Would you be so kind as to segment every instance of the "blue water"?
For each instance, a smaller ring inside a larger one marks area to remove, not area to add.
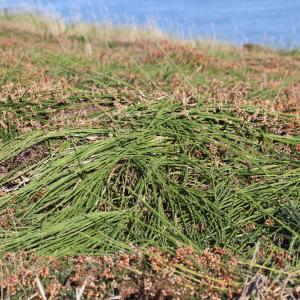
[[[92,0],[88,1],[82,0],[59,0],[32,2],[27,1],[24,6],[24,1],[16,0],[0,0],[0,9],[9,9],[50,10],[54,10],[68,20],[81,19],[92,22],[110,20],[115,23],[137,23],[143,25],[153,23],[159,26],[162,30],[188,38],[199,37],[219,39],[241,44],[249,42],[266,44],[279,47],[289,47],[300,46],[300,0],[174,0]]]

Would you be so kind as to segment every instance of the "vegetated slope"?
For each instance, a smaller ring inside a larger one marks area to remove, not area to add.
[[[142,32],[128,30],[119,38],[120,31],[82,26],[55,31],[45,21],[27,16],[10,17],[4,15],[1,20],[0,57],[1,91],[0,150],[0,222],[1,253],[9,253],[4,260],[3,283],[8,288],[5,292],[17,297],[25,290],[29,298],[35,274],[32,270],[27,273],[28,284],[20,282],[20,262],[42,268],[45,259],[28,256],[34,254],[59,257],[51,260],[60,272],[72,268],[77,270],[63,279],[51,275],[55,268],[38,273],[50,296],[72,293],[73,286],[84,286],[84,297],[109,297],[108,289],[125,297],[199,297],[233,297],[254,295],[269,298],[299,296],[300,176],[300,129],[299,120],[300,62],[298,52],[282,53],[263,48],[243,49],[207,42],[189,43],[171,39],[157,33],[150,36]],[[97,274],[98,265],[105,266],[105,273]],[[135,283],[128,291],[128,275]],[[101,259],[105,255],[112,255],[110,263]],[[112,277],[119,284],[116,292],[113,286]],[[151,284],[149,290],[145,288],[145,277]],[[177,289],[167,289],[175,281]],[[158,275],[166,278],[157,284]],[[100,289],[99,281],[107,285]],[[69,260],[59,260],[67,255]]]

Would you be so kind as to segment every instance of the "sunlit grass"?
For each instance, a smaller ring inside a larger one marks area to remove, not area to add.
[[[239,294],[256,272],[272,281],[278,274],[296,279],[299,266],[300,167],[299,106],[297,101],[299,68],[296,54],[282,53],[268,49],[251,50],[235,48],[227,45],[177,41],[158,34],[136,29],[94,28],[84,25],[70,27],[62,23],[57,33],[45,19],[31,17],[5,15],[0,18],[0,46],[2,50],[0,58],[1,85],[0,98],[0,223],[1,253],[20,252],[58,257],[83,255],[90,256],[113,255],[120,252],[135,253],[137,248],[145,255],[157,248],[160,254],[180,257],[178,249],[192,249],[198,255],[208,255],[207,250],[225,249],[238,258],[238,274],[231,287]],[[194,284],[200,282],[227,293],[229,288],[223,286],[217,273],[188,265],[179,259],[179,264],[170,268]]]

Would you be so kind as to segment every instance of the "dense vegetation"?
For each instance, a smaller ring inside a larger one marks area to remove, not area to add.
[[[59,22],[52,23],[35,17],[3,15],[0,20],[0,205],[1,298],[6,299],[53,298],[76,299],[85,298],[128,299],[197,298],[230,298],[295,299],[300,296],[299,280],[300,212],[300,56],[298,51],[276,51],[248,44],[241,48],[204,41],[185,42],[167,37],[156,31],[133,28],[93,27],[82,24],[67,26]]]

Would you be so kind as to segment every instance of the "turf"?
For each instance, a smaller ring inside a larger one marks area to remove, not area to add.
[[[48,273],[34,279],[35,273],[30,266],[33,254],[39,269],[49,257],[63,264],[58,273],[73,267],[81,279],[74,286],[83,287],[83,298],[109,298],[108,288],[119,297],[142,299],[215,297],[248,299],[253,296],[268,299],[299,296],[300,197],[300,83],[300,65],[297,51],[281,51],[259,47],[238,47],[206,41],[186,42],[165,36],[160,32],[128,28],[93,27],[82,24],[70,26],[57,23],[50,25],[46,20],[31,16],[2,15],[0,19],[0,102],[1,106],[0,117],[0,252],[6,257],[2,263],[2,297],[30,297],[35,287],[37,296],[44,297],[40,284],[52,287],[54,280]],[[136,267],[135,283],[130,293],[123,269],[113,269],[118,288],[116,292],[104,275],[98,279],[78,266],[78,256],[94,263],[109,255],[119,265],[120,254],[126,270]],[[55,289],[48,288],[46,297],[71,297],[73,280],[67,280],[64,286],[58,279]],[[31,284],[21,283],[19,263],[24,260]],[[183,288],[175,295],[169,288],[171,278],[182,281],[174,286]],[[153,290],[145,290],[145,275],[152,282]],[[106,282],[108,289],[99,291],[99,282]],[[161,286],[156,282],[159,276],[166,278]]]

